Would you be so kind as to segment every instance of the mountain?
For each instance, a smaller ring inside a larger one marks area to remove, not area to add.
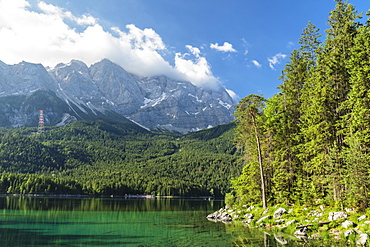
[[[45,125],[64,125],[77,120],[116,117],[126,118],[148,129],[154,129],[176,131],[182,133],[193,131],[231,122],[233,120],[234,102],[224,88],[214,91],[208,90],[195,86],[190,82],[174,80],[162,75],[150,77],[141,77],[128,72],[118,65],[105,59],[88,67],[84,62],[73,60],[67,64],[60,63],[53,68],[46,68],[40,64],[35,64],[24,62],[14,65],[8,65],[0,61],[0,126],[10,127],[27,126],[37,126],[38,120],[38,110],[44,110],[45,118]]]

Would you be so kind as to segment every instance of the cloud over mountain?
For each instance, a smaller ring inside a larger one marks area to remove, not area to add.
[[[102,59],[107,58],[123,67],[129,72],[143,76],[151,76],[163,74],[175,79],[187,80],[198,86],[214,89],[222,87],[219,81],[213,74],[207,60],[196,47],[187,46],[190,53],[171,52],[156,31],[150,28],[141,29],[132,24],[126,25],[126,30],[122,30],[118,27],[104,28],[95,17],[88,14],[77,16],[65,9],[40,1],[36,5],[32,5],[26,0],[0,0],[0,59],[6,63],[13,64],[23,61],[38,63],[52,67],[61,62],[66,63],[72,59],[79,59],[90,65]],[[223,46],[215,46],[216,49],[227,51],[234,50],[226,41]],[[168,61],[161,55],[165,53],[173,54],[173,61]]]
[[[177,52],[175,59],[175,66],[176,70],[183,74],[186,80],[190,80],[193,84],[210,89],[218,90],[220,86],[219,82],[213,75],[210,66],[205,58],[201,56],[201,52],[198,48],[187,45],[187,48],[191,54],[187,53],[183,54]],[[194,59],[187,59],[193,55]]]

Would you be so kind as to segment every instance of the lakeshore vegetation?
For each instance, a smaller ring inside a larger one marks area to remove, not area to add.
[[[238,148],[242,150],[245,165],[240,176],[232,180],[232,192],[228,194],[226,200],[229,205],[254,205],[259,204],[264,207],[279,204],[314,205],[319,203],[341,208],[350,207],[364,209],[369,206],[370,172],[370,18],[361,23],[361,16],[350,3],[337,0],[335,9],[330,12],[326,36],[322,37],[317,27],[309,22],[299,39],[300,49],[293,50],[280,78],[282,83],[279,87],[279,93],[266,100],[260,95],[249,95],[241,100],[236,111],[236,140]]]

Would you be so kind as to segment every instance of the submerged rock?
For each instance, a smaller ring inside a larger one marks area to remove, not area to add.
[[[300,229],[295,232],[294,233],[295,236],[299,238],[306,237],[307,237],[309,230],[307,227],[304,227]]]
[[[283,245],[289,244],[288,243],[288,242],[283,236],[274,234],[274,237],[277,242]]]
[[[220,210],[210,214],[207,217],[207,219],[215,222],[222,222],[227,223],[232,221],[232,217],[231,215],[227,213],[225,209],[220,209]]]

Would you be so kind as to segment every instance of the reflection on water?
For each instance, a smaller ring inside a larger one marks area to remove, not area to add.
[[[106,198],[76,197],[0,197],[0,209],[29,210],[69,211],[137,211],[141,212],[160,211],[190,211],[194,210],[201,211],[210,211],[219,209],[223,204],[222,200],[189,199],[138,199]]]
[[[283,246],[276,240],[276,236],[259,231],[253,230],[232,224],[215,223],[207,220],[206,215],[224,206],[222,201],[195,199],[126,199],[104,198],[67,198],[45,197],[0,197],[0,246],[137,246],[264,246]],[[297,242],[288,240],[286,246],[297,246]]]
[[[214,224],[205,219],[206,214],[224,206],[222,201],[166,199],[125,199],[103,198],[76,198],[34,197],[0,197],[0,232],[1,246],[130,246],[230,246],[230,240],[223,224]]]

